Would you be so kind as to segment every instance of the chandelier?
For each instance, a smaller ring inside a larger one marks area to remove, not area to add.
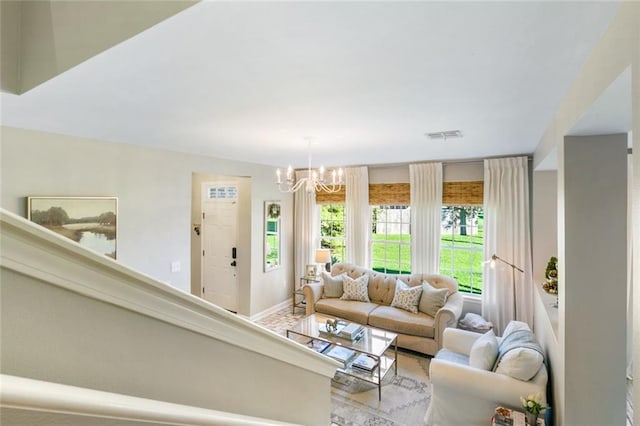
[[[306,192],[319,192],[334,193],[339,191],[344,183],[343,178],[344,173],[342,168],[326,171],[323,165],[317,170],[311,168],[311,150],[309,141],[308,156],[308,173],[306,177],[301,178],[296,181],[294,178],[294,171],[291,165],[288,166],[284,181],[280,168],[276,169],[276,183],[280,192],[286,192],[293,193],[304,187]]]

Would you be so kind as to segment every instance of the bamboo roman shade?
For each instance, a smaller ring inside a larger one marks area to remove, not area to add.
[[[443,199],[442,204],[446,206],[483,206],[483,197],[484,181],[470,181],[468,182],[444,182],[443,187]]]
[[[443,182],[443,205],[465,205],[483,205],[483,192],[484,186],[483,181],[471,181],[467,182]],[[410,187],[409,183],[389,183],[387,184],[369,184],[369,205],[410,205]],[[345,201],[345,187],[336,193],[316,192],[316,204],[343,204]]]

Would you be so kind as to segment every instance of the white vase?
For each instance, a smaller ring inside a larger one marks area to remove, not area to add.
[[[533,413],[529,412],[525,412],[526,416],[527,425],[532,426],[536,426],[537,422],[538,414]]]

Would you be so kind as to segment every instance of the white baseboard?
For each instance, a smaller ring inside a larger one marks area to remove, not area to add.
[[[276,312],[286,307],[291,308],[292,304],[292,299],[288,299],[284,301],[265,310],[254,315],[249,318],[251,321],[255,321],[259,320]]]

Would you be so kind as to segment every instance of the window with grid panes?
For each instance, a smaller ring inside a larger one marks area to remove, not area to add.
[[[371,207],[371,222],[372,226],[371,243],[371,259],[372,269],[381,272],[394,274],[411,272],[411,245],[410,222],[410,207],[405,205],[376,205]]]
[[[482,290],[483,264],[483,208],[478,206],[442,206],[442,222],[440,256],[440,273],[454,277],[459,282],[459,291],[475,294],[481,294]]]
[[[345,261],[346,236],[345,231],[345,208],[344,204],[322,204],[320,207],[320,226],[321,248],[331,249],[331,264]]]

